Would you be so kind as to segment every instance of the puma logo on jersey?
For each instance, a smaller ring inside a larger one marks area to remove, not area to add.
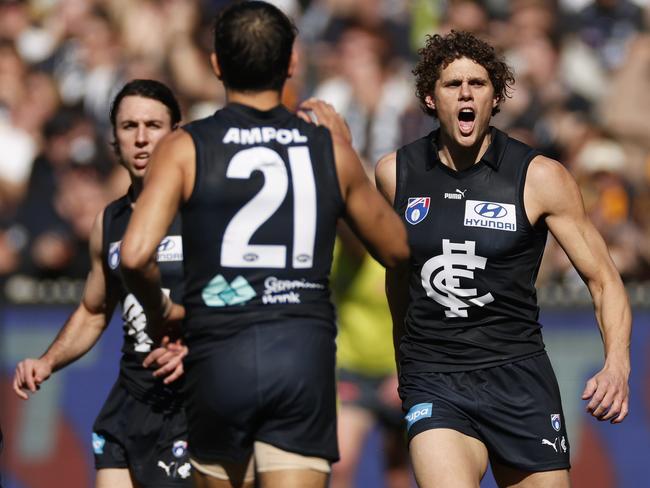
[[[476,227],[513,232],[517,231],[516,208],[513,204],[471,200],[466,200],[464,220],[463,225],[467,227]]]
[[[444,198],[447,199],[451,199],[460,200],[464,198],[467,191],[467,189],[463,190],[457,189],[454,191],[457,193],[444,193]]]
[[[475,249],[476,243],[472,241],[465,241],[461,243],[453,243],[447,239],[443,239],[442,244],[443,253],[428,260],[421,269],[421,283],[426,292],[428,297],[445,307],[445,317],[468,317],[467,308],[474,306],[482,307],[494,301],[493,296],[489,293],[479,296],[476,288],[465,288],[461,286],[461,279],[474,279],[474,269],[485,269],[487,258],[476,255]]]
[[[233,128],[229,128],[222,141],[225,144],[231,143],[234,144],[251,145],[264,143],[268,143],[272,141],[276,141],[281,144],[285,145],[293,143],[304,143],[308,142],[308,138],[300,133],[299,129],[295,128],[291,129],[277,129],[273,127],[256,127],[249,129]]]

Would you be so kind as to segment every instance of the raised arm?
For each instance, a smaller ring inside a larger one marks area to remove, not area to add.
[[[166,331],[159,330],[160,324],[175,315],[183,316],[178,307],[161,290],[160,272],[155,259],[156,250],[183,201],[187,199],[191,193],[194,180],[194,146],[190,135],[182,129],[171,133],[159,142],[152,155],[144,182],[144,188],[138,199],[122,242],[121,251],[121,271],[127,286],[143,307],[154,336],[159,339]]]
[[[23,399],[29,399],[25,390],[35,392],[43,381],[47,380],[52,373],[64,367],[82,356],[93,347],[109,323],[117,301],[116,297],[109,294],[106,284],[105,268],[102,262],[102,231],[103,211],[95,219],[90,239],[90,249],[91,267],[86,282],[82,299],[79,305],[69,318],[45,353],[38,359],[29,358],[22,361],[17,365],[13,384],[14,392]]]
[[[405,321],[409,300],[409,266],[407,261],[396,267],[387,269],[385,286],[387,298],[393,322],[393,339],[396,358],[396,363],[399,369],[399,345],[405,330]],[[386,200],[391,206],[394,204],[396,187],[396,153],[394,152],[383,157],[376,165],[375,176],[377,187]]]
[[[628,379],[630,371],[629,353],[631,329],[631,312],[628,299],[620,276],[608,252],[605,242],[587,216],[584,207],[579,189],[574,179],[560,163],[538,155],[530,165],[525,185],[524,198],[529,219],[532,223],[543,219],[553,235],[565,252],[588,287],[593,300],[596,318],[604,344],[605,363],[601,371],[588,380],[582,398],[588,401],[587,410],[599,420],[609,420],[613,423],[621,422],[628,413]]]
[[[374,258],[387,268],[393,268],[409,258],[406,230],[400,219],[389,205],[381,196],[368,178],[357,155],[351,145],[350,133],[343,118],[337,114],[331,105],[313,99],[302,104],[302,108],[307,108],[313,112],[319,124],[323,125],[329,129],[332,136],[337,171],[341,193],[345,202],[345,220],[352,230],[363,243]]]

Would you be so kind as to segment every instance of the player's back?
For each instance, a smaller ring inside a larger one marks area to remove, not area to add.
[[[330,271],[337,219],[344,208],[336,173],[331,137],[327,129],[308,124],[281,106],[268,111],[260,111],[244,105],[231,104],[212,116],[189,124],[184,129],[192,136],[196,153],[196,175],[193,193],[182,209],[186,288],[184,303],[187,312],[186,331],[189,340],[205,337],[219,338],[228,336],[251,324],[297,317],[320,318],[333,322],[334,314],[329,298],[328,275]]]

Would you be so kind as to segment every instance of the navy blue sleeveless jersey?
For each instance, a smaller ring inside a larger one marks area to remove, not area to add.
[[[444,165],[438,158],[437,131],[398,150],[395,208],[405,221],[411,250],[411,263],[409,285],[410,301],[405,322],[405,334],[398,349],[402,372],[437,372],[470,370],[499,365],[536,354],[544,350],[538,318],[535,283],[547,236],[547,228],[542,223],[534,228],[528,220],[524,206],[523,194],[527,168],[538,152],[491,127],[491,143],[481,160],[466,170],[457,172]]]
[[[186,286],[184,304],[186,308],[186,336],[194,353],[196,340],[205,337],[219,339],[233,334],[250,324],[296,318],[320,318],[334,323],[334,311],[331,303],[328,281],[337,221],[344,208],[337,177],[330,133],[327,129],[306,123],[282,106],[264,112],[240,104],[230,104],[209,117],[189,124],[183,128],[192,136],[196,153],[196,178],[192,195],[182,209]]]
[[[128,194],[108,205],[104,210],[103,227],[103,247],[102,256],[107,278],[107,293],[116,296],[121,303],[124,333],[124,341],[120,366],[120,380],[128,391],[141,401],[157,402],[169,398],[179,386],[175,381],[171,387],[164,386],[162,381],[154,378],[151,370],[142,368],[142,362],[154,345],[148,334],[145,314],[141,306],[134,296],[127,289],[122,279],[119,268],[121,242],[132,213],[131,189]],[[160,268],[163,290],[176,302],[181,302],[183,294],[183,251],[180,218],[176,217],[157,250],[157,261]]]

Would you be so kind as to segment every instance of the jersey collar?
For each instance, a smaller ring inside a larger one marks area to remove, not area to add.
[[[498,170],[500,165],[506,148],[508,137],[505,133],[494,127],[490,127],[491,142],[485,153],[479,162],[483,162],[494,170]],[[440,129],[431,132],[431,144],[429,145],[430,153],[427,158],[427,169],[432,169],[439,161],[437,141]]]
[[[281,118],[285,118],[292,115],[284,105],[278,105],[270,110],[264,111],[256,109],[250,106],[238,103],[228,103],[225,108],[248,118],[252,118],[256,120],[271,120]]]

